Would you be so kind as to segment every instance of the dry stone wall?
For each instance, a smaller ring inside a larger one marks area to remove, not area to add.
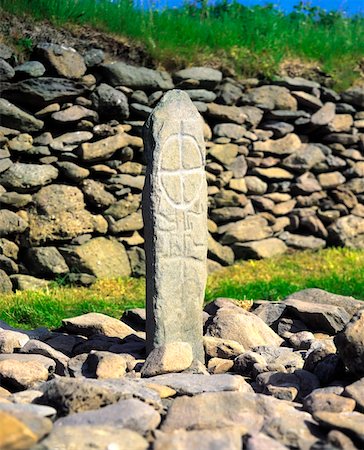
[[[364,247],[364,88],[355,87],[341,94],[315,82],[298,78],[282,78],[269,83],[253,79],[238,82],[211,68],[192,67],[171,74],[120,62],[106,63],[102,49],[91,49],[81,55],[76,50],[59,45],[43,43],[35,48],[30,61],[17,66],[15,56],[3,44],[0,48],[0,290],[23,289],[46,285],[47,280],[66,275],[73,282],[88,285],[97,277],[133,275],[144,275],[145,265],[141,196],[145,174],[145,158],[141,133],[144,122],[165,92],[176,87],[185,90],[203,117],[207,154],[206,174],[208,185],[209,225],[208,254],[210,271],[233,263],[235,259],[262,258],[297,249],[317,249],[331,245]]]

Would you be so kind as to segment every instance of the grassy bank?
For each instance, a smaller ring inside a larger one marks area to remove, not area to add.
[[[316,253],[302,252],[259,261],[241,262],[231,267],[224,269],[209,276],[206,293],[206,302],[218,297],[227,297],[243,300],[263,299],[276,300],[302,289],[316,287],[338,294],[351,295],[364,300],[364,251],[345,249],[327,249]],[[144,306],[144,294],[145,284],[144,279],[99,280],[92,288],[72,288],[59,284],[47,290],[35,292],[30,291],[0,296],[0,319],[14,326],[26,328],[33,328],[41,326],[56,327],[60,325],[62,318],[73,316],[92,311],[104,313],[119,318],[126,309]]]
[[[214,6],[207,6],[205,1],[201,0],[177,9],[167,9],[159,11],[150,9],[135,9],[131,0],[122,0],[111,2],[107,0],[62,0],[58,1],[40,0],[0,0],[0,7],[17,15],[28,14],[35,19],[50,19],[56,26],[67,23],[88,24],[100,29],[124,36],[144,45],[155,61],[167,68],[174,68],[189,64],[200,64],[207,63],[223,67],[243,76],[262,76],[271,77],[280,72],[281,65],[286,62],[318,65],[333,78],[335,87],[341,89],[348,87],[360,75],[360,62],[364,56],[364,18],[359,16],[347,18],[340,13],[324,11],[316,7],[298,6],[293,13],[286,15],[270,6],[264,7],[248,7],[222,0]]]

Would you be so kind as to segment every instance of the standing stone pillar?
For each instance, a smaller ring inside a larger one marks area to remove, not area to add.
[[[147,170],[143,196],[143,212],[145,235],[146,269],[147,337],[147,352],[166,343],[181,341],[188,342],[192,346],[194,358],[204,363],[204,354],[202,340],[203,331],[202,312],[207,272],[206,266],[207,250],[207,186],[204,168],[205,164],[205,148],[203,134],[203,120],[187,94],[179,89],[166,93],[149,117],[144,127],[143,133],[144,145],[147,158]]]

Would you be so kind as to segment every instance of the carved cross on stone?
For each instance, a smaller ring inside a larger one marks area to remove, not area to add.
[[[202,340],[202,311],[207,272],[206,266],[207,248],[207,188],[204,168],[205,164],[205,148],[203,134],[203,120],[187,94],[180,90],[173,90],[166,93],[148,118],[143,131],[144,146],[147,158],[147,170],[143,196],[143,212],[145,235],[146,265],[147,341],[147,352],[167,343],[179,341],[188,342],[192,347],[195,359],[204,362],[204,354]]]

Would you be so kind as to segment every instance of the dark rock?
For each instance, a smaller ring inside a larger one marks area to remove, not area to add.
[[[112,119],[117,118],[117,120],[128,118],[129,114],[129,110],[128,101],[126,95],[123,93],[106,84],[102,83],[95,90],[90,97],[92,101],[93,105],[95,109],[100,115],[106,119]]]

